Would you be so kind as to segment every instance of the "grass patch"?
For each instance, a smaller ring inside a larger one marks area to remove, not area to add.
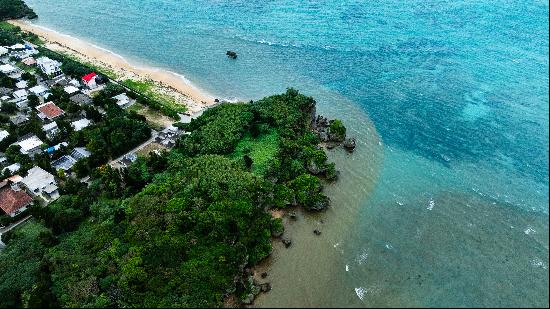
[[[159,112],[141,104],[136,103],[125,110],[129,112],[134,111],[139,114],[145,116],[147,122],[150,127],[158,131],[172,124],[173,120],[167,116],[166,116]]]
[[[58,52],[60,53],[64,56],[76,62],[80,63],[94,71],[110,78],[111,79],[115,80],[120,77],[119,76],[115,71],[105,66],[99,65],[91,62],[85,61],[78,57],[73,55],[66,52]]]
[[[274,130],[266,134],[263,134],[256,138],[249,135],[245,136],[237,145],[235,150],[232,155],[233,158],[242,159],[246,153],[253,160],[252,168],[252,172],[258,175],[264,175],[268,166],[278,151],[278,133]]]
[[[168,95],[161,93],[156,89],[156,84],[152,81],[138,81],[130,79],[123,80],[121,83],[127,87],[150,98],[171,109],[179,113],[183,113],[187,110],[185,106],[179,103],[178,103],[176,99]]]

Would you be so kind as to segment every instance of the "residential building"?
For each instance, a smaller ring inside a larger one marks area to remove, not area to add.
[[[21,165],[19,163],[15,163],[8,166],[6,166],[3,170],[2,168],[2,173],[5,173],[7,170],[11,174],[15,173],[21,169]]]
[[[31,66],[36,64],[38,62],[32,57],[28,57],[20,61],[23,63],[28,66]]]
[[[66,172],[70,170],[74,165],[77,161],[73,157],[65,155],[54,161],[52,163],[52,167],[53,167],[57,170],[62,170]]]
[[[23,124],[28,121],[29,121],[29,119],[25,114],[19,113],[15,115],[10,117],[10,122],[17,126]]]
[[[59,132],[59,128],[56,122],[52,122],[43,126],[42,129],[45,133],[48,138],[49,139],[53,139],[58,132]]]
[[[8,54],[8,49],[4,47],[0,46],[0,56],[4,56],[4,55]]]
[[[28,94],[26,90],[25,89],[21,89],[13,92],[13,97],[18,100],[25,100],[27,98]]]
[[[96,80],[97,74],[94,72],[92,72],[82,77],[82,80],[85,85],[90,89],[94,89],[97,87]]]
[[[36,166],[29,170],[27,176],[23,178],[22,182],[33,196],[42,196],[46,201],[50,201],[58,198],[59,194],[57,184],[54,176],[46,171],[39,167]]]
[[[37,85],[37,86],[30,88],[29,91],[37,96],[43,96],[47,93],[49,89],[46,87],[42,85]]]
[[[91,153],[84,147],[76,147],[78,148],[74,148],[74,149],[71,153],[71,157],[73,157],[77,161],[81,159],[90,157]]]
[[[120,108],[125,109],[132,105],[132,104],[136,101],[129,98],[126,93],[123,93],[113,97],[111,98],[117,100],[117,104]]]
[[[80,89],[74,86],[70,85],[65,87],[64,86],[64,90],[67,94],[71,95],[78,92],[79,90]]]
[[[23,155],[24,154],[28,155],[32,157],[37,154],[41,152],[41,146],[44,144],[37,136],[33,135],[29,137],[13,144],[14,145],[18,145],[21,147],[20,151]]]
[[[36,63],[42,72],[49,76],[56,76],[62,74],[61,69],[61,63],[55,60],[53,60],[47,57],[41,57],[37,59],[36,58]]]
[[[71,122],[71,126],[73,127],[75,131],[79,131],[91,125],[91,121],[89,119],[85,118],[84,118],[77,121]]]
[[[5,181],[0,182],[0,207],[5,213],[11,217],[14,217],[26,210],[32,203],[32,197],[19,187],[18,184],[14,184],[7,180],[3,180]]]
[[[15,67],[10,64],[3,64],[5,65],[0,65],[0,72],[4,73],[4,74],[8,75],[19,72],[19,70]]]
[[[0,166],[3,166],[8,163],[6,162],[8,161],[6,155],[4,153],[0,152]]]
[[[92,99],[87,95],[81,93],[77,93],[69,98],[71,102],[81,105],[88,105],[92,103]]]
[[[57,106],[52,102],[48,102],[48,103],[43,104],[36,107],[36,109],[41,113],[38,115],[41,119],[45,119],[52,120],[58,118],[64,115],[65,114],[63,110]]]
[[[16,83],[16,87],[19,89],[23,89],[28,87],[28,85],[27,81],[23,80],[20,81]]]
[[[1,130],[0,128],[0,142],[2,141],[10,135],[8,131],[4,130]]]

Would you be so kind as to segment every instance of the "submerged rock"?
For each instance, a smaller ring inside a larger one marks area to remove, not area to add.
[[[233,51],[227,51],[226,54],[229,58],[234,59],[238,58],[237,57],[237,53]]]
[[[346,139],[343,145],[345,149],[349,152],[353,152],[356,146],[356,142],[355,138],[349,138],[347,139]]]
[[[261,278],[265,278],[269,275],[268,274],[267,272],[263,272],[261,275]]]
[[[282,238],[282,242],[286,248],[290,247],[292,243],[293,242],[289,239],[284,238],[283,240]]]
[[[260,288],[261,292],[269,292],[272,288],[270,283],[262,283],[264,284],[260,284]]]
[[[321,231],[320,231],[317,229],[316,228],[313,232],[314,234],[318,236],[321,235]]]

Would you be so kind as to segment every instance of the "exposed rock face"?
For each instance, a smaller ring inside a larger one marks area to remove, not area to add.
[[[328,207],[330,203],[330,199],[329,198],[325,196],[326,197],[316,202],[311,209],[311,210],[318,211],[322,210]]]
[[[268,275],[267,272],[263,272],[261,275],[261,278],[265,279]]]
[[[278,238],[282,236],[283,235],[283,231],[272,231],[271,236],[272,234],[272,237]]]
[[[347,139],[346,139],[343,145],[345,149],[349,152],[353,152],[356,146],[356,142],[355,138],[349,138]]]
[[[289,218],[290,218],[294,220],[298,219],[297,218],[297,216],[295,212],[291,212],[289,213],[288,214]]]
[[[318,236],[321,235],[321,231],[320,231],[317,229],[316,228],[313,232],[314,234]]]
[[[319,168],[312,158],[307,167],[308,170],[311,174],[316,175],[324,174],[326,172],[326,168]]]

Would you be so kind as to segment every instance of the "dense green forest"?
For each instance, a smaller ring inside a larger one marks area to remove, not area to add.
[[[24,17],[32,19],[37,17],[36,13],[32,9],[27,6],[23,0],[0,0],[0,21],[9,19],[13,19],[24,18]]]
[[[318,211],[328,205],[329,199],[322,192],[322,183],[335,178],[334,165],[329,163],[311,126],[315,118],[315,101],[290,88],[286,93],[245,104],[223,104],[210,109],[189,124],[181,124],[190,134],[182,136],[173,151],[141,157],[127,169],[116,170],[104,165],[92,171],[90,186],[70,178],[61,185],[63,196],[46,208],[32,207],[33,220],[3,236],[7,246],[0,254],[0,307],[53,307],[204,307],[221,306],[225,295],[233,294],[244,299],[252,288],[239,280],[244,268],[255,264],[271,253],[271,233],[281,231],[281,220],[274,220],[266,210],[272,208],[301,207]],[[108,129],[91,129],[100,136]]]

